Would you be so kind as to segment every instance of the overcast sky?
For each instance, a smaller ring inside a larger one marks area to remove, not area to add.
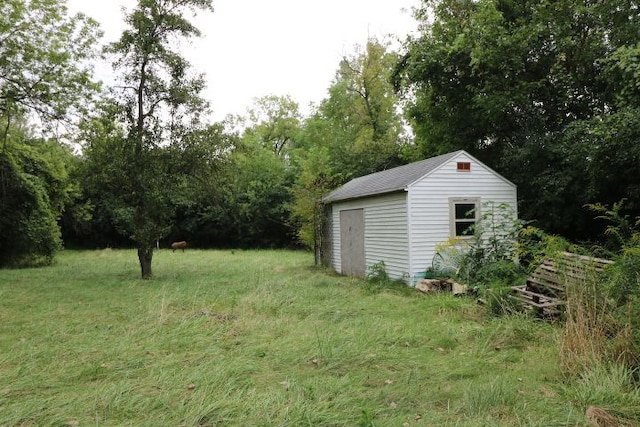
[[[420,0],[330,0],[316,1],[294,0],[214,0],[215,12],[198,16],[196,22],[204,37],[193,41],[192,46],[183,53],[197,70],[206,73],[208,85],[204,95],[211,103],[215,120],[220,120],[228,114],[243,114],[254,98],[267,95],[290,96],[300,104],[302,112],[306,114],[310,103],[317,103],[325,97],[341,58],[354,53],[356,45],[364,45],[369,37],[383,38],[390,34],[403,40],[408,33],[415,30],[417,23],[411,16],[411,7],[419,5]],[[82,12],[97,20],[105,33],[105,43],[116,40],[123,29],[121,8],[135,6],[135,0],[67,0],[71,13]]]

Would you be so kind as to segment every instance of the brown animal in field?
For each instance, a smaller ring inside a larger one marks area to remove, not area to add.
[[[183,253],[184,251],[184,250],[187,246],[187,242],[185,241],[178,241],[180,242],[175,242],[171,244],[171,246],[173,250],[174,253],[176,249],[182,249]]]

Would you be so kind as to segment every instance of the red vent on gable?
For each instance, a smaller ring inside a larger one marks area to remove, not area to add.
[[[471,163],[469,162],[457,162],[457,171],[470,171],[471,169]]]

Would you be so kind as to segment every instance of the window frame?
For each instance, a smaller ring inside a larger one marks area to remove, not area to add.
[[[473,223],[468,226],[476,225],[481,215],[480,209],[481,209],[481,197],[450,197],[449,200],[450,237],[454,238],[467,239],[473,237],[473,234],[457,234],[457,225],[460,223]],[[474,204],[474,214],[473,218],[456,218],[456,205],[465,205],[467,204]]]
[[[459,172],[471,172],[471,162],[469,161],[460,161],[458,162],[457,163],[456,170]]]

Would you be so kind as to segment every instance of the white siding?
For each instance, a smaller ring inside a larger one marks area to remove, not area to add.
[[[341,210],[356,209],[362,208],[364,212],[366,271],[373,264],[384,261],[388,275],[395,279],[401,279],[409,270],[409,266],[407,204],[406,193],[402,192],[387,195],[334,203],[332,213],[333,228],[332,235],[332,265],[337,272],[341,271],[340,213]]]
[[[513,184],[501,177],[478,161],[464,153],[462,153],[410,186],[408,198],[410,233],[410,272],[412,277],[422,272],[431,265],[436,245],[445,242],[450,236],[450,221],[449,202],[450,198],[480,198],[480,204],[490,201],[497,203],[507,203],[512,206],[515,212],[517,208],[516,188]],[[459,161],[466,162],[471,162],[471,171],[457,171],[457,165]]]

